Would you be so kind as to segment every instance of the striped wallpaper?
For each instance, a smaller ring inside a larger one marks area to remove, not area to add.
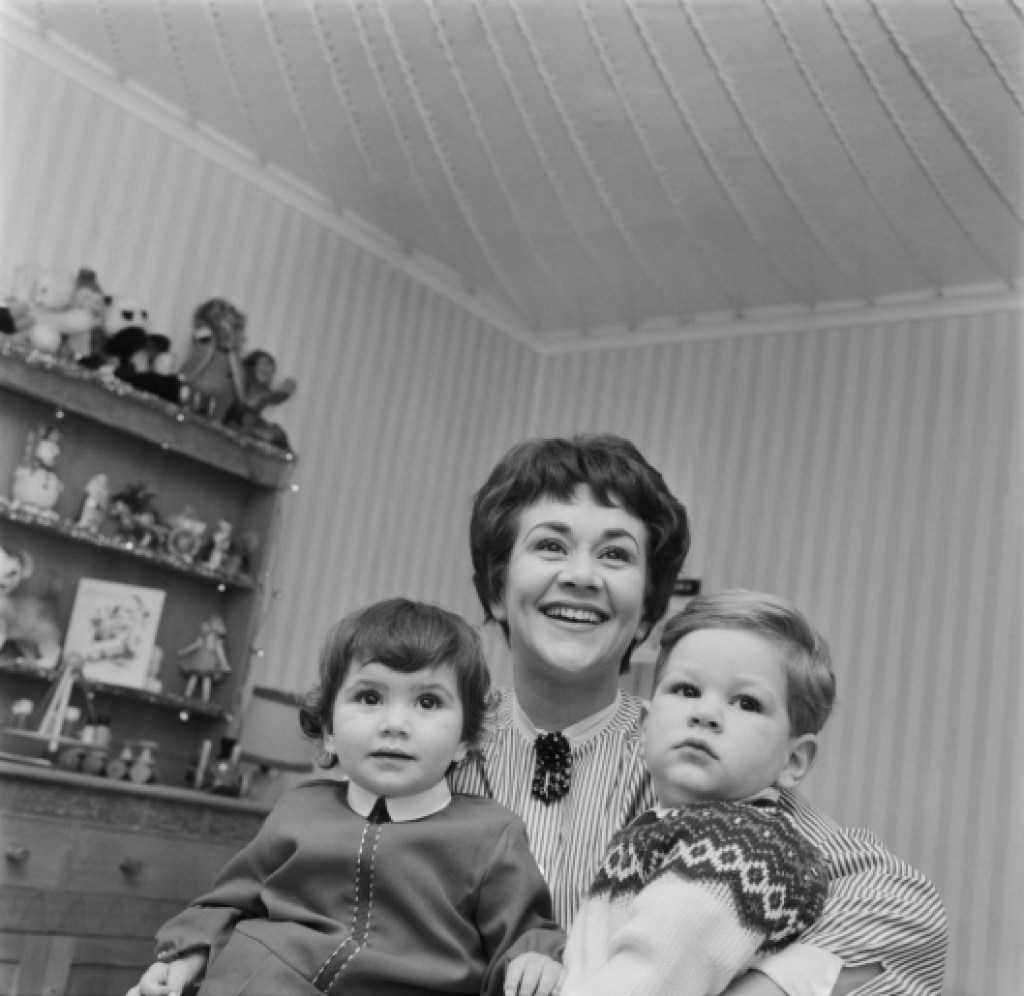
[[[6,94],[16,78],[19,98],[4,105],[5,156],[0,164],[0,283],[18,262],[33,260],[68,268],[92,265],[106,288],[148,304],[155,326],[185,348],[193,306],[212,295],[226,296],[249,315],[251,344],[269,349],[300,383],[299,394],[278,412],[302,457],[282,510],[271,583],[280,594],[268,603],[255,673],[261,681],[296,690],[309,682],[322,632],[339,614],[375,597],[400,592],[436,600],[479,620],[471,589],[465,534],[469,497],[500,452],[524,434],[602,429],[630,435],[662,470],[693,513],[695,536],[690,568],[710,588],[739,584],[776,591],[800,602],[832,640],[840,673],[841,703],[810,789],[815,801],[845,821],[869,826],[935,879],[950,908],[952,945],[947,992],[956,996],[1008,994],[1019,990],[1024,860],[1009,841],[1024,837],[1021,622],[1024,599],[1021,314],[1010,312],[543,356],[487,324],[479,315],[353,244],[332,221],[187,141],[69,74],[0,41]],[[507,669],[497,638],[488,634],[499,675]]]
[[[636,440],[692,511],[695,540],[689,568],[710,589],[739,585],[781,593],[801,604],[830,639],[837,663],[840,705],[826,736],[822,759],[809,784],[812,798],[844,822],[868,826],[932,877],[948,902],[951,921],[950,994],[1018,992],[1024,860],[1010,841],[1024,839],[1024,741],[1017,729],[1024,697],[1021,618],[1024,605],[1024,547],[1021,542],[1024,357],[1021,314],[1005,313],[899,325],[728,339],[545,359],[531,430],[543,434],[612,428]]]

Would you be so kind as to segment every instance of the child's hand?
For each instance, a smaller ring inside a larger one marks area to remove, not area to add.
[[[556,996],[560,989],[564,975],[564,970],[559,962],[539,953],[532,952],[520,955],[510,963],[506,972],[504,987],[504,996]]]
[[[206,964],[206,956],[201,953],[192,953],[171,962],[156,962],[144,973],[139,983],[128,992],[126,996],[179,996],[202,972]]]

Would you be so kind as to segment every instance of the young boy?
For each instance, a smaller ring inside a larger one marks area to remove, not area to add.
[[[780,598],[733,589],[697,598],[666,624],[645,731],[644,753],[659,805],[615,836],[571,931],[566,950],[563,996],[702,996],[719,993],[761,953],[776,950],[797,937],[822,913],[827,893],[826,868],[818,852],[799,835],[778,803],[780,791],[797,787],[809,770],[836,693],[828,646],[797,609]]]
[[[428,996],[435,993],[500,993],[506,964],[522,950],[559,956],[565,935],[552,923],[550,895],[529,850],[524,825],[513,813],[486,799],[451,795],[445,773],[474,747],[485,719],[490,681],[477,635],[460,617],[431,605],[393,598],[351,614],[332,628],[320,657],[319,684],[299,710],[303,732],[317,743],[323,768],[337,768],[348,780],[324,779],[303,784],[282,796],[256,837],[225,868],[212,889],[158,931],[157,959],[128,996],[170,996],[201,980],[200,996],[277,996],[322,992],[359,996]]]

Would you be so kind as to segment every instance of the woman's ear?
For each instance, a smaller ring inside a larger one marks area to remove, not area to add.
[[[818,743],[817,734],[805,734],[805,735],[791,739],[788,756],[775,784],[778,789],[791,789],[796,787],[802,782],[813,766],[816,758]]]
[[[453,763],[460,763],[465,760],[469,752],[469,745],[466,741],[462,741],[458,745],[453,756]]]

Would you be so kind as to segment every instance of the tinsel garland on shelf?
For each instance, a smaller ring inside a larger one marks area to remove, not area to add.
[[[140,391],[118,378],[87,369],[71,361],[27,346],[21,342],[0,338],[0,355],[20,361],[27,365],[57,372],[62,376],[95,384],[107,392],[164,413],[168,417],[178,422],[188,422],[206,426],[231,440],[241,448],[259,451],[265,455],[286,461],[294,460],[294,453],[274,446],[264,440],[239,431],[150,394]]]

